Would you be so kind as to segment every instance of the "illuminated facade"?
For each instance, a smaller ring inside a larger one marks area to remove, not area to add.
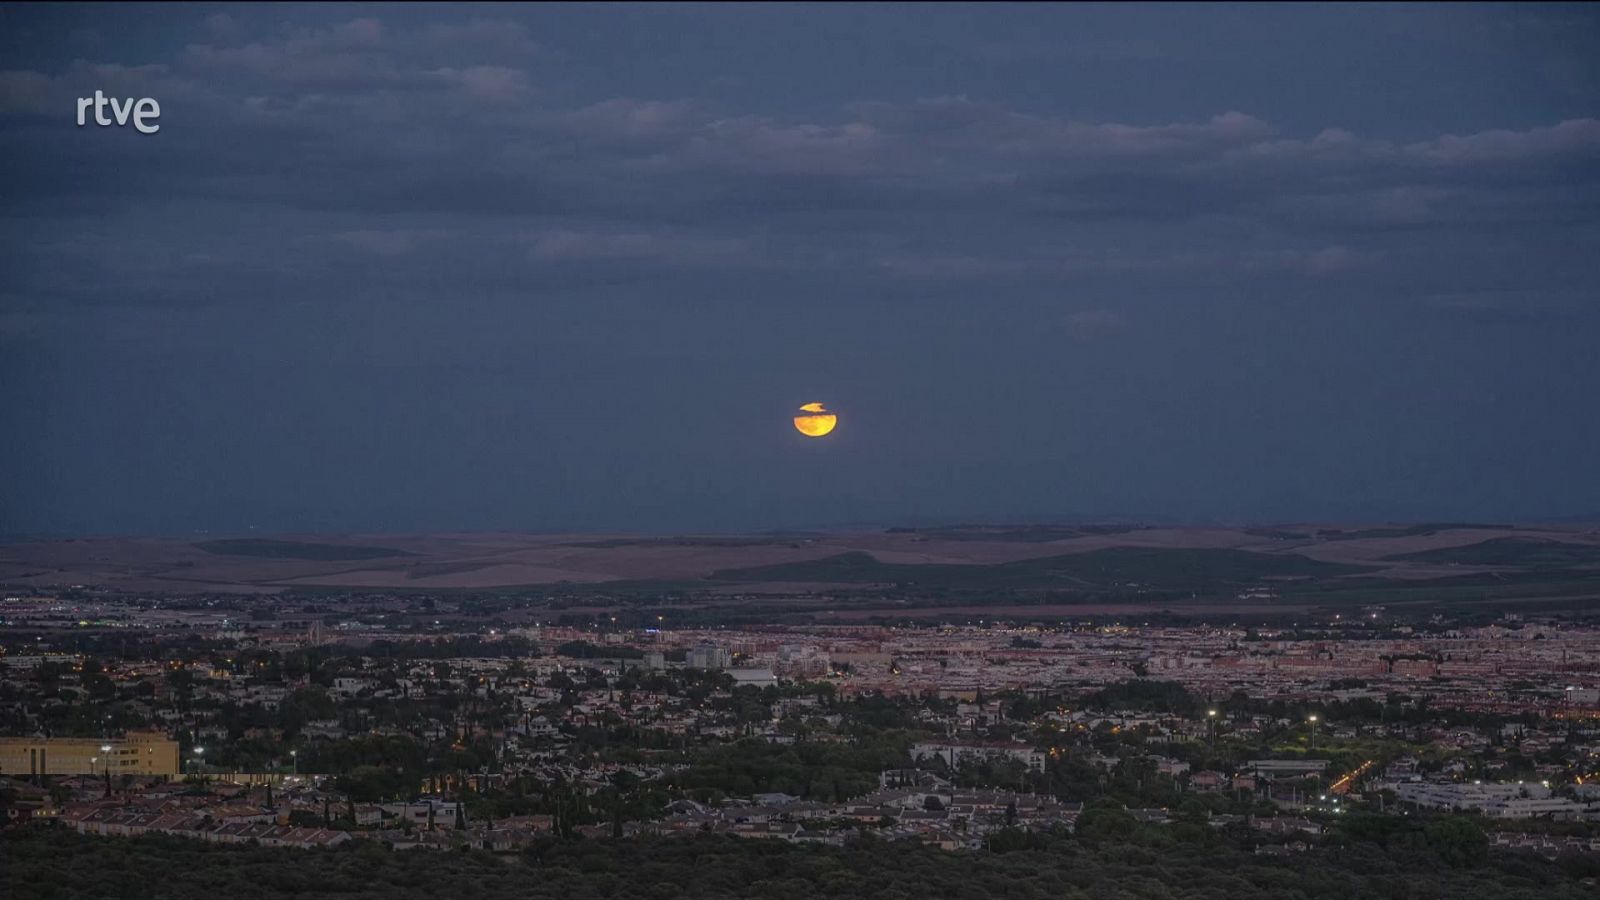
[[[113,775],[179,775],[179,743],[158,732],[131,732],[122,738],[0,738],[0,775],[18,777],[34,775],[98,775],[108,772]]]

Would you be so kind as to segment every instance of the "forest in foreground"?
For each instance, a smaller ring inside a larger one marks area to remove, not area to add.
[[[1596,865],[1581,858],[1551,863],[1532,856],[1490,852],[1481,845],[1423,833],[1373,833],[1316,850],[1263,856],[1213,841],[1172,840],[1147,832],[1099,839],[1015,834],[983,853],[950,853],[913,844],[864,840],[843,848],[794,846],[778,842],[712,836],[669,839],[551,841],[517,855],[463,852],[393,851],[372,843],[325,851],[218,846],[176,837],[103,838],[44,826],[9,830],[0,839],[0,895],[17,900],[239,900],[262,898],[388,898],[411,896],[649,900],[677,898],[791,900],[870,897],[891,900],[1030,898],[1117,900],[1176,898],[1231,900],[1370,897],[1415,900],[1471,896],[1476,900],[1594,898]]]

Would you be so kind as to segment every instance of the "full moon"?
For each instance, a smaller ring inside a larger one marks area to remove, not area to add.
[[[817,401],[803,405],[799,409],[803,414],[794,417],[793,422],[796,429],[806,436],[815,438],[824,436],[833,431],[837,424],[837,415],[826,410],[825,405]]]

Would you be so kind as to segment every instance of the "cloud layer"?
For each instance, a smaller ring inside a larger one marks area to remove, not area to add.
[[[1085,10],[1060,42],[953,9],[913,27],[892,11],[865,9],[855,31],[825,17],[799,23],[780,10],[507,13],[493,9],[342,14],[168,11],[157,38],[12,12],[33,50],[0,77],[0,160],[7,171],[0,342],[13,378],[0,403],[30,429],[8,464],[43,476],[3,497],[9,530],[239,527],[250,524],[716,527],[926,514],[1155,511],[1181,516],[1481,514],[1600,504],[1596,486],[1569,497],[1558,476],[1576,473],[1583,426],[1548,407],[1600,387],[1582,338],[1600,338],[1594,285],[1600,233],[1600,131],[1593,70],[1567,42],[1596,31],[1589,15],[1555,28],[1544,13],[1476,19],[1487,35],[1516,26],[1520,50],[1422,15],[1390,33],[1426,41],[1455,80],[1461,122],[1423,132],[1337,66],[1338,45],[1307,61],[1277,59],[1270,33],[1238,35],[1249,73],[1204,36]],[[699,394],[735,434],[797,393],[878,408],[886,429],[836,472],[849,497],[816,507],[765,484],[775,447],[729,440],[720,428],[665,431],[677,415],[645,400]],[[73,126],[74,99],[94,91],[161,101],[161,134]],[[950,395],[1010,397],[1032,412],[976,411],[973,430],[926,449]],[[1537,104],[1486,95],[1469,74],[1474,62],[1547,78]],[[223,488],[222,453],[262,460],[265,486]],[[1448,86],[1392,84],[1390,105],[1434,108]],[[191,505],[165,499],[193,465],[211,473]],[[344,436],[279,453],[276,427]],[[1465,438],[1442,463],[1430,455],[1470,420],[1502,435]],[[705,52],[692,60],[649,38],[643,19]],[[1381,38],[1373,66],[1404,70],[1397,38]],[[1366,462],[1351,469],[1332,443],[1367,441]],[[429,479],[414,502],[388,490],[408,473]],[[1346,20],[1296,24],[1339,43]],[[1300,484],[1306,467],[1332,471],[1327,490]],[[721,488],[684,472],[704,469],[732,479]],[[952,477],[961,485],[946,501],[925,499]],[[1276,92],[1260,76],[1299,67]],[[111,433],[126,444],[121,456],[91,436]],[[591,507],[575,484],[605,485]],[[1272,367],[1299,372],[1293,395]],[[320,508],[331,484],[343,513]]]

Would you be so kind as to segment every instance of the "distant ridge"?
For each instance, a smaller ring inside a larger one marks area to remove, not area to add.
[[[283,559],[335,561],[378,559],[413,555],[405,551],[382,547],[250,538],[197,541],[193,546],[206,552],[221,555]]]

